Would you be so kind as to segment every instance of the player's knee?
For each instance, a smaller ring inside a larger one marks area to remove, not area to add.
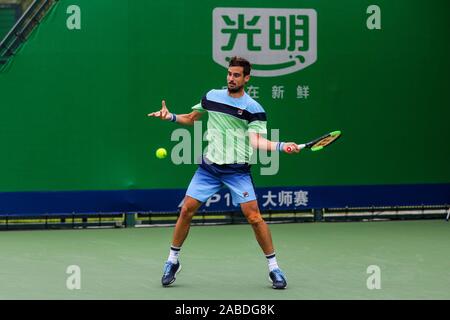
[[[188,219],[191,220],[195,213],[195,208],[187,206],[188,205],[183,205],[180,212],[180,218],[184,219]]]
[[[249,224],[256,226],[264,221],[259,210],[255,210],[255,211],[250,212],[246,217]]]

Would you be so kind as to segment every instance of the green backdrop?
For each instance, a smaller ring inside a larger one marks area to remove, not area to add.
[[[159,160],[153,154],[158,147],[174,147],[169,137],[176,125],[147,118],[146,114],[157,109],[164,98],[170,110],[176,113],[186,113],[210,88],[220,88],[226,84],[226,69],[214,62],[212,56],[212,10],[217,7],[243,7],[242,1],[151,1],[61,0],[0,75],[0,191],[124,190],[129,189],[186,188],[195,169],[195,165],[173,165],[169,159]],[[267,112],[270,128],[280,128],[281,140],[303,142],[331,130],[343,130],[343,137],[337,144],[320,153],[305,152],[299,156],[281,155],[279,173],[274,176],[260,176],[256,170],[253,178],[258,186],[308,186],[450,183],[448,138],[450,63],[449,21],[447,17],[449,6],[447,0],[426,2],[416,0],[376,1],[381,10],[381,30],[368,30],[366,8],[374,1],[245,1],[245,7],[266,8],[314,8],[317,13],[317,61],[305,69],[280,77],[252,77],[251,84],[260,87],[259,101]],[[70,30],[66,27],[67,7],[75,4],[81,8],[81,30]],[[296,99],[296,85],[309,85],[311,95],[306,99]],[[271,87],[284,84],[286,91],[282,100],[272,99]]]

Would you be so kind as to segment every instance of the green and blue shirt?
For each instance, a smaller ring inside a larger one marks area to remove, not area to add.
[[[202,99],[200,103],[192,107],[192,109],[201,112],[208,112],[207,131],[206,139],[208,144],[205,154],[206,158],[214,163],[218,164],[249,163],[251,157],[253,153],[253,149],[250,144],[248,132],[253,132],[261,134],[267,134],[267,124],[266,114],[261,105],[246,93],[241,97],[235,99],[229,95],[227,89],[221,90],[211,90]]]

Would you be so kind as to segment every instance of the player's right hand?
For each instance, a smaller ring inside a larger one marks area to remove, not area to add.
[[[172,115],[167,108],[165,102],[165,100],[162,100],[162,106],[161,110],[148,114],[149,117],[157,117],[162,119],[163,120],[171,120],[172,116]]]
[[[300,149],[298,145],[294,142],[286,142],[283,146],[283,151],[287,153],[299,153],[300,151]]]

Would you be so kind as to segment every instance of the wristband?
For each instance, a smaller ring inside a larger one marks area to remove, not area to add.
[[[283,152],[283,147],[285,143],[283,142],[278,142],[276,148],[276,150],[281,152],[282,150]]]
[[[172,113],[172,115],[170,121],[172,122],[176,122],[176,117],[177,119],[176,114]]]

